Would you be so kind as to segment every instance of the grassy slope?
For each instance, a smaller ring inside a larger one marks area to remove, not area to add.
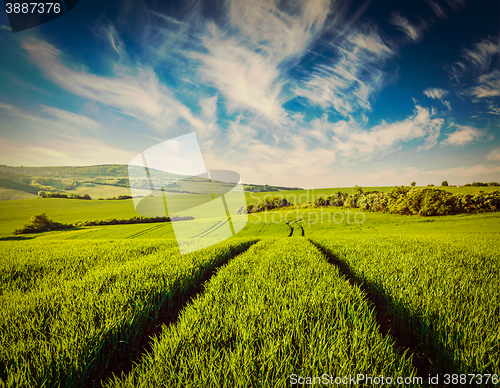
[[[32,199],[36,198],[36,195],[25,192],[20,190],[4,189],[0,189],[0,201],[18,200],[23,199]]]
[[[131,194],[130,188],[118,186],[109,185],[105,185],[86,183],[80,183],[76,188],[72,190],[64,191],[65,193],[70,194],[77,194],[81,195],[86,194],[90,195],[92,199],[105,198],[109,198],[116,197],[122,195],[126,195],[130,196]],[[148,195],[150,191],[142,190],[137,190],[144,195]]]
[[[95,201],[68,199],[47,199],[37,198],[32,200],[12,201],[5,201],[0,203],[0,237],[10,235],[12,231],[22,226],[32,215],[44,212],[53,220],[58,222],[71,223],[81,220],[90,220],[108,218],[129,218],[137,215],[134,208],[132,200],[106,201]]]

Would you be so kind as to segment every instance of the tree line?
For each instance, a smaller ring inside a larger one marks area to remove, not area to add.
[[[248,214],[279,209],[317,207],[329,207],[334,206],[350,208],[358,208],[362,210],[383,212],[404,215],[410,215],[431,216],[500,211],[500,191],[485,192],[477,190],[474,194],[456,194],[433,187],[420,188],[396,187],[386,193],[378,191],[364,191],[361,187],[355,186],[352,195],[339,191],[329,196],[321,196],[316,201],[305,204],[292,204],[285,199],[279,197],[267,198],[256,204],[250,204],[246,208],[242,206],[237,210],[238,214],[248,213]]]

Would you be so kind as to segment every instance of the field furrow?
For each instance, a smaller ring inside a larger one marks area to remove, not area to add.
[[[363,292],[343,278],[338,269],[328,263],[326,258],[308,240],[283,238],[262,241],[224,266],[210,281],[202,294],[181,312],[179,321],[164,328],[161,335],[153,341],[152,349],[132,371],[104,384],[109,387],[277,387],[286,386],[300,377],[321,376],[325,379],[333,377],[368,373],[374,375],[415,377],[415,371],[406,357],[396,352],[390,338],[381,334],[373,312]]]

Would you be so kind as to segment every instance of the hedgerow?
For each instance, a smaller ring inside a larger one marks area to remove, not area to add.
[[[148,217],[138,216],[127,219],[118,219],[112,218],[101,220],[78,221],[72,224],[61,223],[50,220],[44,212],[33,216],[20,228],[15,230],[12,234],[16,235],[41,232],[50,231],[60,229],[89,226],[108,225],[135,224],[144,223],[151,223],[168,222],[190,220],[195,219],[189,216],[183,217],[174,216],[166,217]]]

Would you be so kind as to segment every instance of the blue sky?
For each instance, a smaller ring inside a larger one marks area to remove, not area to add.
[[[378,186],[407,184],[416,180],[417,185],[438,184],[445,180],[454,185],[475,181],[500,181],[500,138],[499,1],[488,0],[476,2],[462,0],[388,1],[330,1],[326,0],[274,1],[107,1],[82,0],[71,12],[46,24],[13,34],[6,13],[0,13],[0,164],[29,166],[86,165],[110,163],[128,164],[136,154],[163,141],[195,131],[208,169],[229,169],[239,172],[244,182],[307,187]]]

